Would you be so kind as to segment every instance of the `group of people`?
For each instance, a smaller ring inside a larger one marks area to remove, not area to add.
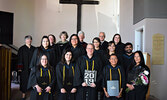
[[[47,36],[43,36],[41,40],[41,44],[38,48],[31,45],[32,41],[32,37],[29,35],[25,36],[25,45],[19,48],[18,55],[18,71],[21,72],[20,85],[20,89],[22,92],[22,99],[25,100],[26,96],[25,93],[29,90],[31,90],[30,99],[33,100],[52,100],[56,97],[56,100],[145,100],[148,89],[149,84],[145,85],[144,84],[136,85],[132,81],[136,79],[142,71],[146,70],[146,71],[150,72],[148,67],[145,64],[143,55],[141,51],[137,51],[133,53],[133,46],[131,42],[122,43],[120,34],[115,34],[110,42],[105,41],[105,32],[100,32],[98,37],[93,38],[92,43],[88,43],[84,42],[85,35],[83,31],[79,31],[78,34],[71,34],[69,41],[67,40],[68,36],[67,32],[64,31],[59,34],[61,41],[57,42],[55,36],[51,34]],[[119,84],[119,92],[118,96],[110,96],[107,90],[107,81],[111,81],[114,80],[118,80]],[[84,79],[86,71],[96,71],[96,80],[89,84]],[[130,90],[129,92],[125,92],[126,89]],[[149,80],[149,74],[148,77]]]

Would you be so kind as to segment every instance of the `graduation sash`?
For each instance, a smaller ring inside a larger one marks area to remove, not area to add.
[[[121,80],[122,82],[120,69],[121,68],[117,68],[117,70],[119,74],[119,86],[121,90]],[[110,81],[112,81],[112,70],[111,72],[112,68],[110,67],[109,66],[110,70]]]
[[[48,69],[49,81],[50,84],[51,82],[51,77],[50,70]],[[40,68],[40,73],[41,71],[40,76],[41,78],[42,76],[42,68]],[[41,92],[38,94],[41,95]],[[51,93],[51,91],[48,92]]]
[[[63,84],[64,86],[65,78],[65,68],[66,68],[64,64],[63,69]],[[74,67],[72,65],[73,78],[75,74],[74,71]]]

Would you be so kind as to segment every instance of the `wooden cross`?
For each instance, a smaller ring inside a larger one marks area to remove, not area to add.
[[[86,4],[93,5],[99,4],[99,1],[92,1],[88,0],[90,1],[86,0],[60,0],[60,3],[63,4],[76,4],[77,6],[77,32],[81,30],[81,16],[82,8],[81,10],[82,4]]]

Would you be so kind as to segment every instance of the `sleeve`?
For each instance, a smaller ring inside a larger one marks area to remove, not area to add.
[[[38,48],[36,49],[35,50],[32,57],[29,68],[32,68],[36,66],[36,64],[37,60],[36,62],[37,58]]]
[[[80,65],[81,67],[81,61],[82,61],[80,57],[76,64],[75,70],[74,83],[74,87],[80,86],[83,82],[83,80],[81,74],[81,70]]]
[[[97,71],[97,81],[94,83],[97,85],[101,85],[102,79],[102,75],[103,67],[102,62],[98,57],[96,63],[97,63],[96,66],[98,66]]]
[[[36,75],[36,70],[34,66],[31,70],[29,77],[27,89],[29,89],[37,84]]]
[[[103,68],[103,72],[102,76],[103,74],[102,83],[102,88],[106,88],[107,86],[106,81],[107,83],[106,77],[107,79],[106,72],[106,67]]]
[[[17,69],[23,69],[23,53],[22,46],[18,51],[18,64]]]
[[[51,74],[52,72],[51,77],[51,83],[48,85],[52,88],[53,88],[55,84],[56,79],[55,76],[55,71],[53,69],[52,71]]]
[[[63,88],[63,84],[62,79],[63,79],[61,70],[60,69],[60,65],[59,63],[56,67],[56,71],[57,83],[59,89]]]
[[[125,80],[125,72],[123,67],[121,66],[120,70],[121,72],[121,79],[122,77],[121,88],[123,88],[124,89],[126,85],[124,84],[126,83]]]

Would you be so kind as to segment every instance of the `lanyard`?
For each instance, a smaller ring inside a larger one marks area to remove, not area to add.
[[[50,70],[48,69],[49,81],[50,84],[51,82],[51,77]],[[42,68],[40,68],[41,74],[40,72],[40,77],[42,77]],[[41,95],[41,92],[38,94]],[[51,93],[50,90],[49,93]]]
[[[121,73],[119,68],[117,69],[119,73],[119,79],[120,85],[119,83],[120,86],[120,90],[121,88]],[[112,80],[112,72],[110,67],[110,80]]]
[[[89,66],[88,61],[87,59],[86,62],[87,70],[89,70]],[[94,59],[92,62],[92,72],[94,69]]]
[[[65,66],[63,66],[63,84],[64,86],[65,76]],[[74,67],[72,65],[73,78],[74,76],[75,73],[74,72]]]

